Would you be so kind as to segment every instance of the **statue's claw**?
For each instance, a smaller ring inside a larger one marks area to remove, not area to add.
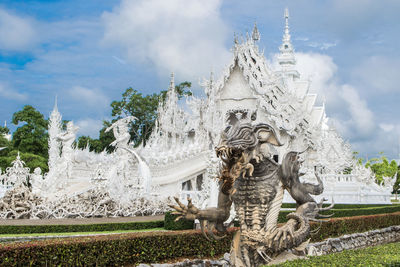
[[[207,225],[207,221],[205,220],[200,220],[200,223],[201,231],[203,235],[207,240],[212,241],[208,236],[206,231]]]
[[[257,247],[257,252],[265,262],[266,263],[270,263],[268,262],[272,261],[272,258],[269,256],[264,252],[264,248],[263,247],[259,247],[258,249]]]
[[[180,201],[177,197],[174,197],[174,198],[178,205],[167,205],[171,208],[175,210],[171,213],[179,216],[174,220],[177,221],[183,218],[189,220],[195,220],[197,217],[199,210],[192,204],[192,200],[189,196],[187,199],[188,201],[188,205],[186,206],[182,203]]]
[[[322,214],[318,214],[318,217],[323,218],[329,218],[333,216],[334,214],[333,212],[332,214],[326,215]]]

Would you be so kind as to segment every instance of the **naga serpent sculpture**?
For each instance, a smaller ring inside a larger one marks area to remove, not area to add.
[[[310,227],[309,221],[321,221],[316,218],[323,216],[318,213],[333,207],[322,208],[322,201],[318,204],[309,194],[317,195],[322,193],[323,185],[316,171],[315,172],[318,181],[317,185],[301,183],[299,179],[299,171],[300,167],[299,152],[288,152],[280,165],[271,158],[268,145],[281,146],[273,128],[267,124],[258,124],[253,126],[249,123],[239,123],[234,126],[228,126],[222,133],[220,143],[216,149],[217,156],[222,160],[222,166],[219,177],[220,181],[220,188],[217,207],[200,210],[194,206],[189,197],[187,206],[181,203],[178,198],[174,198],[178,205],[169,206],[176,210],[172,213],[179,215],[177,219],[199,220],[203,234],[207,237],[206,231],[214,238],[219,239],[223,237],[213,234],[215,230],[220,233],[225,233],[227,229],[224,223],[229,217],[232,203],[234,203],[235,209],[240,225],[240,230],[235,233],[232,243],[230,261],[232,266],[243,267],[250,267],[265,264],[281,253],[289,249],[304,250],[309,241]],[[297,210],[287,215],[288,222],[279,228],[277,223],[285,188],[297,203]]]

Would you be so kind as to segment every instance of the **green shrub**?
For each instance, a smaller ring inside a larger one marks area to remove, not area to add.
[[[334,209],[349,209],[368,208],[377,207],[392,206],[392,204],[335,204],[334,207]],[[296,204],[294,203],[283,203],[282,206],[282,208],[296,208]],[[330,205],[330,203],[326,203],[328,204],[323,204],[323,207],[326,207]]]
[[[391,205],[390,206],[386,206],[368,207],[364,208],[342,209],[336,209],[336,205],[333,210],[321,212],[323,213],[321,214],[335,214],[332,216],[333,218],[346,217],[358,216],[365,215],[384,214],[389,213],[400,212],[400,205]],[[278,218],[278,222],[282,223],[287,221],[286,215],[294,211],[290,211],[284,210],[285,211],[280,211]]]
[[[167,212],[165,213],[164,222],[164,228],[167,230],[187,230],[194,229],[194,221],[190,221],[182,219],[178,220],[180,221],[175,221],[175,220],[177,217],[177,215],[174,215],[170,213],[172,212]]]
[[[189,230],[191,231],[172,232],[134,233],[130,234],[75,238],[20,243],[4,244],[0,244],[0,266],[56,266],[60,265],[65,266],[98,266],[133,265],[141,263],[161,262],[175,258],[190,257],[202,258],[203,257],[211,257],[215,255],[221,255],[229,250],[233,232],[228,232],[228,237],[218,241],[211,242],[205,239],[199,231]]]
[[[90,224],[68,225],[0,225],[0,234],[18,234],[41,233],[55,233],[78,232],[96,232],[105,231],[128,230],[138,230],[156,228],[164,227],[164,221],[158,220],[160,221],[137,222],[115,223]]]
[[[320,226],[320,230],[315,234],[311,236],[312,242],[322,241],[323,240],[330,237],[337,237],[342,235],[356,233],[365,232],[371,230],[383,228],[395,225],[400,225],[400,212],[395,213],[364,216],[359,216],[340,218],[335,218],[327,220],[320,224],[316,223],[311,224],[313,230]]]

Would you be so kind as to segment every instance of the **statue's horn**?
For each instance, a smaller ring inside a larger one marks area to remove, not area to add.
[[[310,148],[308,146],[306,149],[300,152],[297,153],[300,154],[301,154],[305,152]]]
[[[276,146],[282,146],[283,144],[279,141],[275,131],[271,126],[267,124],[262,123],[255,126],[254,131],[257,135],[257,139],[258,138],[260,142],[266,142]]]

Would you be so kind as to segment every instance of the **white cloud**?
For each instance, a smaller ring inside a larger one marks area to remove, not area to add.
[[[299,41],[307,41],[310,39],[308,37],[304,37],[298,36],[300,37],[295,37],[294,40]]]
[[[310,92],[322,94],[328,93],[327,91],[327,87],[330,87],[333,82],[334,76],[337,70],[337,67],[332,58],[329,56],[317,53],[296,53],[297,67],[303,79],[308,79],[309,77],[312,81],[310,88]]]
[[[112,56],[113,60],[114,59],[119,63],[125,65],[127,64],[126,61],[123,60],[116,56]]]
[[[360,137],[370,134],[375,129],[375,125],[374,116],[372,112],[368,107],[367,102],[359,96],[358,91],[354,87],[347,85],[343,85],[340,91],[340,95],[347,104],[347,108],[351,117],[351,118],[348,122],[350,127],[357,129],[357,135]]]
[[[103,123],[102,120],[97,120],[90,118],[85,118],[87,119],[82,119],[77,121],[76,124],[79,128],[78,134],[81,136],[81,135],[90,136],[93,138],[98,138],[99,130],[103,127]]]
[[[198,77],[202,75],[207,75],[213,69],[218,72],[231,56],[224,44],[228,32],[227,27],[220,17],[221,0],[211,0],[207,1],[195,0],[190,1],[180,0],[145,0],[133,1],[124,0],[111,12],[105,12],[102,17],[105,25],[104,43],[110,45],[117,45],[124,50],[128,60],[132,62],[147,63],[153,64],[159,72],[164,74],[173,71],[182,76]]]
[[[108,106],[110,102],[107,96],[104,95],[100,90],[96,89],[90,89],[85,87],[79,86],[73,86],[68,92],[68,93],[72,98],[81,103],[84,103],[92,107],[96,107],[100,109],[101,109]]]
[[[312,42],[307,45],[314,48],[317,48],[321,50],[328,50],[329,48],[334,47],[339,43],[335,42],[324,42],[322,43]]]
[[[394,57],[390,58],[386,56],[372,56],[364,60],[360,65],[356,67],[352,73],[354,81],[360,81],[364,85],[366,89],[372,89],[369,93],[377,93],[377,94],[393,92],[400,92],[399,81],[398,83],[399,76],[400,64],[400,60]]]
[[[36,31],[32,25],[36,22],[28,18],[24,18],[11,14],[3,9],[0,9],[0,49],[8,50],[13,51],[20,51],[29,50],[33,44],[36,40]]]
[[[384,123],[380,123],[379,126],[383,131],[388,132],[389,132],[395,129],[396,126],[394,124]]]
[[[2,84],[0,84],[0,96],[4,98],[12,100],[23,101],[27,99],[27,95],[23,94],[13,90]]]

